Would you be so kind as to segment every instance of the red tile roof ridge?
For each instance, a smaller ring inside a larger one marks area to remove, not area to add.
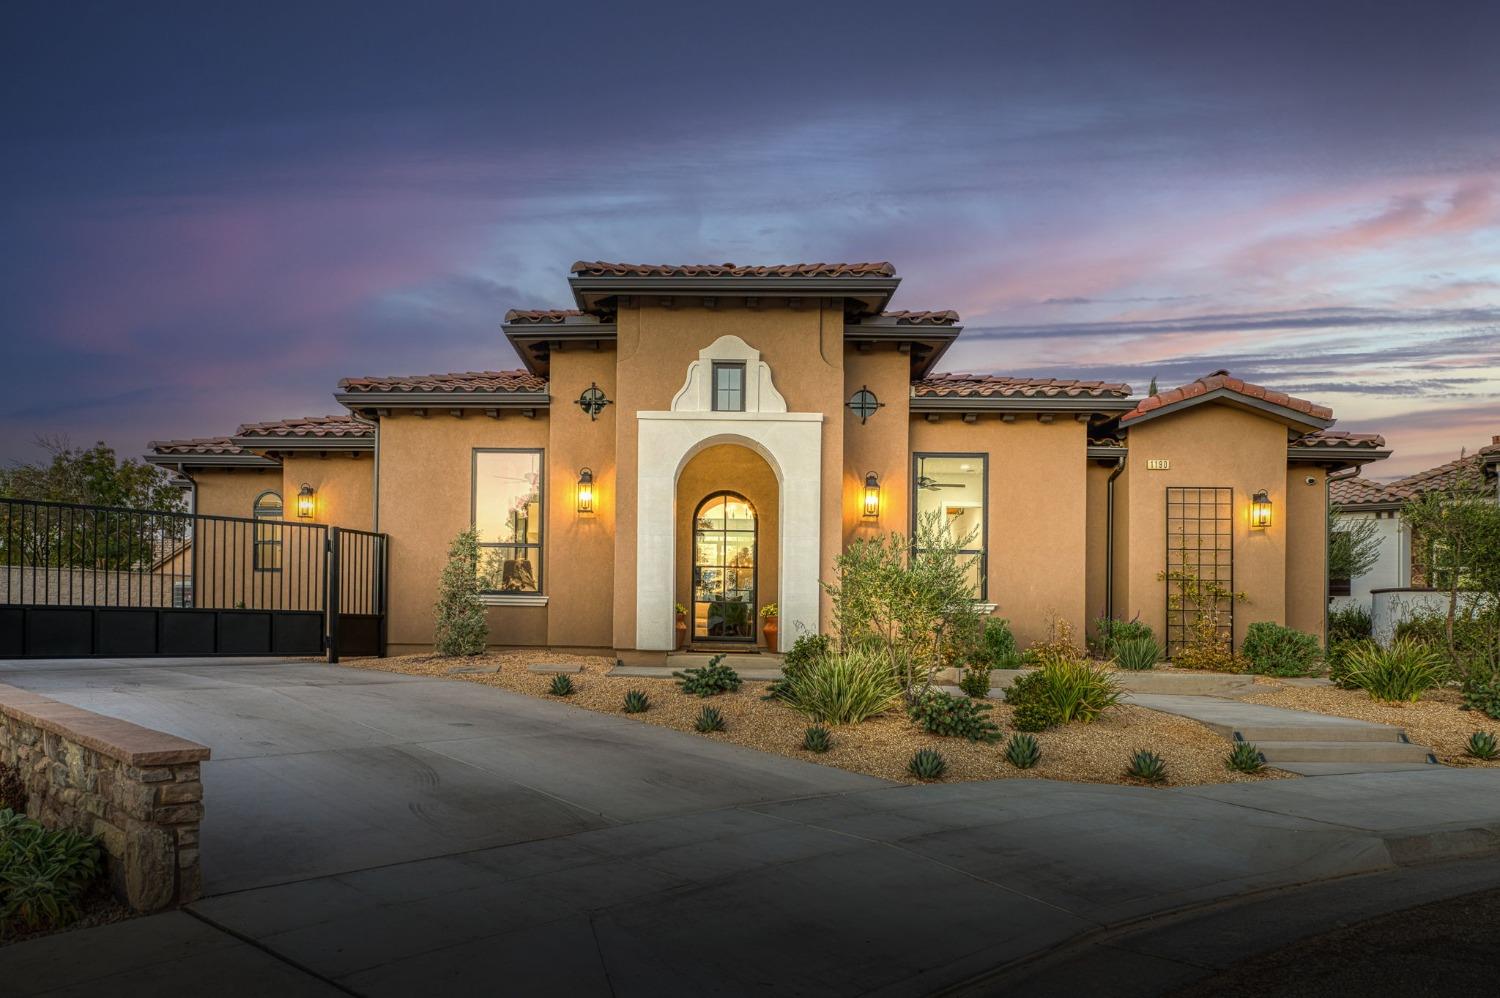
[[[1333,409],[1237,378],[1225,370],[1219,370],[1187,384],[1142,399],[1135,408],[1121,417],[1121,423],[1127,423],[1158,409],[1190,400],[1222,389],[1242,396],[1301,413],[1315,419],[1333,419]]]
[[[894,265],[888,262],[830,263],[794,263],[765,265],[707,264],[645,264],[576,260],[570,269],[574,275],[604,277],[893,277],[897,274]]]

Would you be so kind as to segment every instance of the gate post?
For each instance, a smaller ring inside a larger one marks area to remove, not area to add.
[[[336,664],[339,660],[339,627],[341,583],[340,579],[341,547],[341,529],[332,525],[328,530],[325,558],[325,575],[327,590],[325,598],[327,663]]]

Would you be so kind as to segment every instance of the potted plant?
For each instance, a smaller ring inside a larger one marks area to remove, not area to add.
[[[777,643],[779,610],[776,603],[769,603],[761,608],[760,615],[763,621],[762,629],[768,650],[773,652],[777,650]]]
[[[680,603],[675,603],[675,648],[680,651],[685,645],[688,631],[687,618],[688,608]]]

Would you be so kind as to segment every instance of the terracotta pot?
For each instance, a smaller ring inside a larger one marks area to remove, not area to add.
[[[762,629],[766,644],[767,650],[773,652],[777,651],[778,619],[775,617],[767,617],[762,619],[764,620]]]
[[[680,650],[685,647],[688,631],[688,626],[685,614],[677,614],[675,617],[675,649]]]

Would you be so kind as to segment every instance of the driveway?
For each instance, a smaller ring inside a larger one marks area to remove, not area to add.
[[[1170,791],[1025,780],[906,787],[469,683],[404,677],[312,663],[184,662],[0,663],[0,680],[207,743],[204,846],[209,896],[187,910],[0,948],[0,976],[27,994],[156,993],[164,981],[219,993],[311,994],[510,993],[533,995],[928,994],[1142,918],[1274,889],[1494,850],[1500,842],[1500,770],[1365,774]]]

